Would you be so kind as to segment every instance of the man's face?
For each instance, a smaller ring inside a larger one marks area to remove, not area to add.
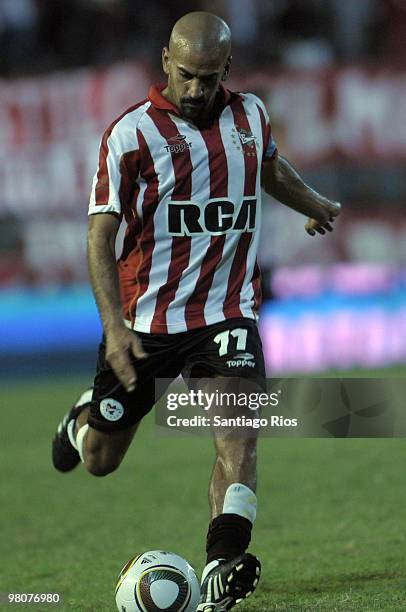
[[[167,93],[172,102],[178,107],[183,117],[194,121],[207,118],[212,108],[221,80],[224,76],[229,63],[227,58],[219,57],[208,57],[189,49],[177,49],[171,52],[165,47],[163,53],[163,68],[168,77]]]

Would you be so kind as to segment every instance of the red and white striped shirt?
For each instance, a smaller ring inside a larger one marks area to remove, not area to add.
[[[267,113],[263,104],[254,94],[237,94],[221,88],[215,118],[210,127],[200,129],[182,117],[176,107],[160,94],[163,87],[153,86],[148,98],[127,110],[104,133],[100,149],[98,170],[94,178],[88,214],[112,212],[124,216],[127,225],[122,254],[118,261],[118,269],[124,317],[133,329],[148,333],[175,333],[201,327],[235,317],[256,318],[260,302],[260,275],[257,258],[261,210],[261,162],[275,154],[276,147],[272,138]]]

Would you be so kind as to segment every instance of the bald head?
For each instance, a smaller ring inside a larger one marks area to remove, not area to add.
[[[231,59],[231,34],[228,25],[219,17],[213,14],[205,12],[193,12],[185,15],[175,24],[170,37],[169,47],[164,47],[162,57],[163,69],[168,77],[168,87],[163,91],[163,95],[179,108],[184,117],[197,122],[209,117],[222,80],[227,80]]]
[[[211,57],[215,56],[220,57],[226,60],[230,54],[231,48],[231,33],[229,28],[223,19],[211,13],[205,12],[193,12],[185,15],[177,21],[171,33],[169,45],[169,50],[176,53],[179,51],[189,53],[200,54]]]

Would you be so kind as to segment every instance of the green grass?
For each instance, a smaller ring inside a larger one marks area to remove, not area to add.
[[[208,438],[165,438],[157,436],[150,417],[144,424],[120,469],[109,477],[98,479],[87,474],[81,467],[66,476],[56,473],[50,465],[50,440],[58,420],[84,385],[79,379],[62,382],[53,381],[16,386],[7,391],[1,401],[1,555],[0,592],[60,592],[65,602],[55,609],[77,612],[113,612],[115,608],[113,593],[116,576],[123,564],[136,553],[155,548],[173,550],[183,555],[200,571],[204,561],[204,541],[208,522],[207,485],[213,459],[212,445]],[[384,610],[395,612],[406,609],[406,448],[402,439],[333,439],[262,439],[259,451],[259,510],[251,550],[260,556],[263,564],[263,576],[256,594],[238,609],[249,612]],[[50,606],[10,607],[0,604],[0,610],[52,610]]]

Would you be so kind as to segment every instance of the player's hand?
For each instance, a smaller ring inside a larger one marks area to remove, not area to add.
[[[132,363],[132,355],[137,359],[142,359],[147,356],[138,337],[130,330],[124,326],[106,332],[106,358],[118,378],[125,388],[127,392],[131,392],[135,390],[137,377],[135,369]]]
[[[323,235],[327,232],[325,231],[332,232],[333,228],[332,224],[341,211],[341,204],[337,202],[333,202],[326,200],[325,205],[325,214],[323,220],[318,220],[309,218],[305,228],[308,234],[312,236],[316,235],[316,232]]]

